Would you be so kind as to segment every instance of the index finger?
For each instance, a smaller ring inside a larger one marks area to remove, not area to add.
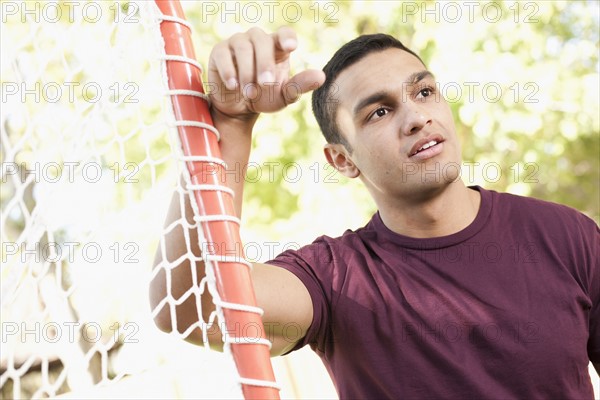
[[[276,32],[272,34],[276,50],[275,55],[276,59],[280,58],[284,58],[288,56],[290,52],[296,49],[297,45],[297,39],[296,32],[292,28],[285,26],[279,28]]]

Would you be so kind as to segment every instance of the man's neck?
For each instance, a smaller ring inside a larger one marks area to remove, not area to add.
[[[460,231],[472,223],[478,213],[480,202],[480,193],[466,187],[462,181],[457,181],[429,197],[422,198],[417,201],[397,203],[392,205],[380,205],[379,212],[385,225],[391,230],[402,235],[417,238],[428,238],[446,236]]]

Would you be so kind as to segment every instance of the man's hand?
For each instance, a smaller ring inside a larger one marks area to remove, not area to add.
[[[212,50],[209,61],[208,77],[211,88],[210,96],[214,115],[216,113],[226,117],[253,121],[260,112],[275,112],[298,100],[301,94],[315,89],[322,85],[325,79],[324,72],[317,70],[306,70],[290,77],[289,56],[297,46],[296,34],[291,28],[282,27],[276,33],[268,34],[258,28],[253,28],[244,33],[239,33],[216,45]]]

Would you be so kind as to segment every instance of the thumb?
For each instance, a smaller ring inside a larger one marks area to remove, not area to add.
[[[322,86],[325,81],[325,75],[323,71],[319,70],[313,70],[309,69],[301,72],[295,75],[287,81],[284,85],[282,93],[286,104],[290,104],[299,100],[302,94],[315,90],[321,86]]]

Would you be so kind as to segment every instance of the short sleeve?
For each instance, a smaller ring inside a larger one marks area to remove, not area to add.
[[[585,238],[583,243],[589,276],[589,295],[592,302],[592,307],[590,311],[589,328],[588,353],[590,361],[596,364],[600,363],[600,229],[594,222],[586,218],[586,225],[584,231]]]
[[[326,352],[325,345],[330,342],[331,331],[330,327],[331,309],[332,279],[331,279],[334,262],[331,248],[324,238],[320,238],[311,244],[296,250],[288,250],[282,253],[274,259],[267,262],[268,264],[283,268],[291,272],[298,277],[307,289],[311,297],[313,308],[313,320],[306,334],[290,352],[297,350],[309,344],[313,350],[319,354]]]

